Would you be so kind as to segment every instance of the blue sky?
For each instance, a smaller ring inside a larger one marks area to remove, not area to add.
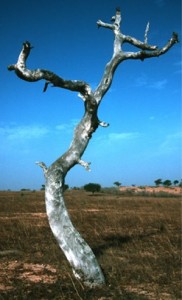
[[[87,81],[94,90],[102,76],[105,65],[111,58],[113,49],[113,35],[111,31],[103,28],[98,29],[95,22],[99,19],[108,23],[115,12],[115,8],[120,6],[122,14],[122,32],[137,38],[143,40],[147,22],[150,21],[149,43],[162,46],[169,40],[173,31],[178,32],[181,36],[181,1],[161,0],[99,0],[95,1],[71,0],[21,0],[9,1],[1,0],[0,5],[0,55],[1,59],[0,72],[1,79],[0,98],[1,103],[0,118],[0,166],[1,170],[0,181],[0,189],[18,190],[22,188],[39,189],[44,182],[44,178],[41,169],[35,165],[35,161],[44,161],[48,166],[64,153],[71,143],[74,128],[84,113],[83,102],[76,93],[57,88],[48,88],[47,92],[43,93],[44,82],[28,83],[17,78],[14,73],[7,70],[7,66],[16,62],[24,41],[29,40],[34,47],[29,57],[27,64],[30,69],[42,68],[51,70],[66,79],[75,79]],[[84,168],[76,165],[67,175],[66,182],[70,187],[81,186],[89,182],[96,182],[104,186],[112,186],[114,181],[119,181],[124,185],[153,185],[156,179],[180,180],[182,176],[180,162],[181,118],[181,45],[177,44],[166,54],[158,58],[147,59],[143,62],[136,60],[123,62],[116,71],[112,86],[103,99],[99,109],[99,118],[111,124],[108,128],[99,127],[82,158],[87,161],[91,162],[91,172],[86,172]]]

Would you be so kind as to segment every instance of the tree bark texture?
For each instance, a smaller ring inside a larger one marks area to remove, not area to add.
[[[92,250],[74,227],[71,221],[64,202],[64,187],[65,177],[67,173],[74,165],[79,164],[89,170],[89,163],[83,161],[81,158],[95,130],[100,126],[106,127],[110,125],[99,120],[98,115],[98,107],[103,97],[111,86],[114,74],[118,66],[124,61],[130,59],[138,59],[143,60],[148,58],[157,57],[167,52],[174,44],[178,42],[178,37],[176,33],[173,33],[172,36],[165,46],[159,49],[156,45],[148,45],[149,22],[147,25],[144,34],[144,42],[122,33],[120,29],[121,19],[121,10],[117,8],[111,23],[106,23],[100,20],[97,22],[98,28],[101,27],[112,30],[114,35],[113,55],[110,60],[106,65],[100,82],[95,90],[92,90],[90,85],[84,81],[76,80],[66,80],[50,71],[42,69],[31,70],[26,67],[26,62],[32,48],[31,44],[27,41],[23,43],[23,47],[18,58],[17,63],[8,67],[8,70],[15,71],[16,75],[22,79],[30,82],[34,82],[40,80],[45,80],[44,93],[50,84],[56,87],[67,89],[71,91],[79,92],[79,96],[84,100],[84,116],[74,130],[74,137],[68,150],[47,168],[43,162],[36,163],[43,168],[46,181],[45,188],[45,197],[46,207],[49,223],[53,233],[59,245],[63,251],[73,270],[75,276],[87,285],[91,286],[99,286],[105,283],[105,278]],[[124,43],[129,43],[140,50],[133,52],[125,52],[121,49]]]

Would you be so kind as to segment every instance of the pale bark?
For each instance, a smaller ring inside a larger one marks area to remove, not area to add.
[[[122,34],[120,29],[121,17],[120,9],[116,9],[116,14],[112,19],[114,23],[105,23],[99,20],[97,23],[98,27],[102,27],[112,30],[114,35],[114,40],[113,55],[110,61],[107,63],[100,82],[95,90],[92,90],[89,84],[83,81],[75,80],[66,80],[48,70],[41,69],[31,70],[26,67],[26,61],[32,48],[30,43],[26,41],[20,54],[17,63],[8,67],[10,71],[14,70],[17,76],[24,80],[32,82],[40,80],[45,80],[44,92],[50,83],[55,87],[65,88],[66,89],[79,92],[79,96],[84,100],[85,113],[79,124],[76,126],[72,142],[68,150],[49,167],[42,162],[37,163],[43,168],[46,181],[45,188],[45,193],[46,207],[49,223],[53,233],[65,255],[70,263],[74,272],[75,276],[81,280],[86,284],[90,286],[101,285],[105,283],[104,277],[100,267],[91,249],[80,235],[71,222],[69,215],[65,206],[63,194],[65,177],[67,173],[74,165],[79,164],[83,166],[88,170],[90,163],[84,162],[81,158],[94,132],[100,124],[100,126],[107,127],[109,124],[102,122],[98,119],[97,113],[99,105],[103,97],[111,85],[115,71],[121,62],[130,59],[138,59],[143,60],[147,58],[156,57],[166,53],[178,40],[177,34],[173,33],[171,38],[164,47],[159,50],[157,46],[148,44],[149,23],[144,31],[144,42],[130,36]],[[123,43],[128,43],[142,50],[135,52],[123,52],[122,47]]]

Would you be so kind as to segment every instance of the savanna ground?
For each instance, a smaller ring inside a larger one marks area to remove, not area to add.
[[[74,224],[91,247],[96,255],[106,277],[106,286],[95,289],[85,287],[75,279],[69,265],[51,233],[46,216],[44,202],[44,192],[28,192],[0,192],[0,299],[18,299],[22,300],[31,299],[37,300],[58,299],[72,300],[76,299],[95,300],[117,300],[121,299],[142,300],[152,299],[161,300],[181,299],[181,210],[180,197],[171,197],[143,196],[101,193],[92,195],[83,191],[66,191],[65,196],[68,209]]]

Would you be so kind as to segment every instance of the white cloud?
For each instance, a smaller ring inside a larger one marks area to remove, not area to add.
[[[178,160],[178,161],[180,165],[181,154],[182,136],[182,132],[175,132],[171,134],[169,134],[167,135],[162,138],[161,137],[159,142],[159,139],[155,145],[155,151],[151,151],[150,154],[150,158],[161,157],[162,160],[167,157],[174,157],[174,159]],[[166,164],[168,164],[168,161],[166,160]],[[149,154],[148,155],[149,157]]]
[[[67,131],[65,132],[70,133],[75,127],[79,122],[79,120],[77,119],[73,119],[68,123],[60,124],[56,125],[55,129],[59,131]]]
[[[131,141],[134,139],[138,138],[140,135],[140,133],[136,132],[111,132],[113,133],[109,133],[106,135],[102,135],[93,140],[95,141],[94,142],[98,144],[98,143],[104,145],[102,146],[110,147],[110,145],[119,144],[122,142]]]
[[[129,140],[137,138],[139,135],[139,133],[135,132],[126,132],[124,133],[110,133],[108,136],[108,140],[110,141],[114,141]]]
[[[24,126],[26,125],[20,126],[12,125],[14,126],[5,126],[0,127],[0,135],[1,139],[3,138],[7,140],[23,140],[39,138],[48,134],[49,133],[49,129],[47,127],[38,125],[30,125]]]
[[[56,125],[55,129],[59,131],[60,131],[64,130],[68,128],[68,124],[65,123],[65,124]]]
[[[37,139],[47,136],[51,133],[53,134],[57,133],[61,131],[68,133],[71,133],[78,122],[78,120],[77,119],[73,119],[68,123],[57,125],[55,128],[42,125],[38,124],[22,125],[12,124],[4,125],[4,124],[0,126],[0,134],[1,146],[3,142],[11,142],[16,143],[20,141],[24,142],[25,141]]]
[[[175,132],[177,133],[170,134],[166,136],[164,140],[161,144],[159,149],[159,153],[163,153],[170,154],[178,150],[180,151],[180,148],[182,140],[182,132]]]
[[[174,62],[174,66],[177,66],[182,67],[182,60],[178,61],[175,63]]]
[[[143,74],[142,75],[138,77],[135,81],[135,87],[146,87],[159,90],[163,89],[166,85],[167,83],[167,79],[155,80],[152,81],[151,79],[147,78],[147,76]]]
[[[175,63],[174,62],[174,66],[178,69],[175,71],[175,74],[181,74],[182,72],[182,61],[181,60]]]
[[[142,87],[147,85],[147,78],[144,74],[140,76],[136,79],[135,84],[136,87]]]
[[[160,90],[161,89],[163,89],[166,85],[167,84],[167,80],[165,79],[161,80],[159,80],[151,83],[151,84],[148,85],[148,87]]]

